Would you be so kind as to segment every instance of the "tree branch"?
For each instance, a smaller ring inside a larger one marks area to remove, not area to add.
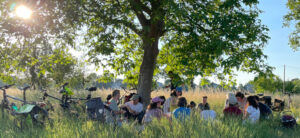
[[[146,19],[145,15],[143,13],[142,6],[143,4],[139,1],[141,0],[130,0],[130,3],[131,7],[137,16],[140,22],[143,27],[145,26],[149,26],[150,25],[150,21]]]
[[[82,7],[86,12],[85,13],[89,15],[91,15],[91,13],[93,13],[97,16],[98,16],[102,19],[108,20],[108,21],[112,23],[110,24],[119,24],[119,23],[127,27],[137,34],[137,35],[141,35],[142,33],[142,31],[138,29],[137,30],[137,26],[133,24],[133,23],[126,20],[122,20],[110,18],[108,16],[102,15],[104,14],[100,11],[98,11],[94,9],[91,10],[89,9],[83,4]]]
[[[146,12],[147,14],[151,15],[152,13],[151,9],[150,9],[139,0],[134,0],[136,4],[138,4],[142,10]]]

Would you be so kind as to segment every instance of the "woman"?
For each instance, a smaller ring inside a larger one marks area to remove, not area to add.
[[[254,123],[258,122],[258,121],[260,117],[260,111],[258,105],[258,103],[256,101],[254,96],[249,96],[247,99],[247,104],[248,106],[245,113],[244,114],[244,119],[250,122],[250,123]]]
[[[160,97],[156,97],[154,98],[153,98],[150,105],[149,105],[143,120],[143,123],[148,123],[152,122],[153,118],[157,118],[158,120],[161,119],[162,115],[163,117],[163,113],[160,107],[162,102],[163,102],[162,98],[161,100]]]
[[[177,105],[178,97],[182,95],[182,88],[178,87],[178,88],[175,89],[177,90],[173,90],[172,94],[171,92],[171,97],[167,99],[165,103],[164,102],[163,111],[165,114],[170,114],[170,112],[172,112],[178,107]]]

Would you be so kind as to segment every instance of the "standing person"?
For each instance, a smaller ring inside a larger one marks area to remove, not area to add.
[[[179,88],[181,84],[182,86],[183,82],[181,80],[180,76],[177,74],[173,73],[173,71],[169,71],[168,74],[168,75],[170,79],[170,85],[167,87],[170,87],[171,92],[172,91],[176,89],[178,86]]]
[[[152,99],[151,103],[148,107],[143,120],[143,123],[148,123],[152,122],[153,118],[157,118],[159,121],[163,115],[163,113],[160,107],[162,102],[164,101],[159,97],[156,97]]]
[[[254,96],[249,96],[247,99],[247,104],[248,106],[244,115],[244,119],[250,122],[251,123],[255,123],[259,121],[260,115],[260,111],[258,105],[258,103],[256,101]]]
[[[258,105],[260,112],[260,119],[268,119],[269,115],[273,114],[272,113],[272,110],[265,104],[264,104],[259,101],[259,97],[258,96],[254,96],[255,99],[258,104]]]
[[[228,102],[228,107],[226,107],[223,111],[225,117],[232,116],[238,116],[242,117],[242,112],[237,106],[238,102],[234,94],[235,93],[228,93],[227,104]]]
[[[188,107],[187,109],[187,102],[186,98],[182,97],[178,99],[178,104],[177,102],[178,108],[174,110],[173,114],[175,119],[177,119],[181,121],[185,120],[186,118],[190,117],[191,113],[191,111]]]
[[[129,119],[135,119],[133,120],[137,119],[139,123],[142,123],[143,115],[144,117],[143,105],[144,104],[140,103],[140,96],[136,94],[135,95],[134,94],[130,100],[132,101],[127,102],[123,105],[121,107],[126,111],[124,115],[126,117]]]
[[[165,114],[169,114],[178,107],[177,105],[178,97],[182,95],[182,89],[181,87],[177,87],[175,91],[174,89],[170,96],[166,101],[164,104],[163,109],[163,111]]]
[[[235,95],[238,102],[238,106],[242,112],[243,113],[245,113],[246,110],[245,110],[247,102],[247,99],[243,93],[239,92],[237,92],[236,95]]]
[[[112,111],[107,111],[106,114],[106,121],[107,123],[116,125],[120,126],[122,125],[120,117],[121,116],[119,115],[124,113],[124,111],[119,109],[118,104],[118,103],[120,96],[120,90],[114,90],[112,93],[112,97],[108,103],[109,103],[108,106],[111,110]]]
[[[203,96],[203,100],[202,103],[199,104],[198,107],[200,110],[201,111],[203,111],[205,109],[210,109],[210,107],[207,101],[208,97],[207,96]]]

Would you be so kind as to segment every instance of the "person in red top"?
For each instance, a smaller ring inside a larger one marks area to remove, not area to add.
[[[237,103],[238,103],[236,98],[234,94],[233,93],[229,93],[228,96],[228,101],[227,101],[229,104],[230,105],[223,110],[224,116],[242,116],[242,111],[237,107]]]

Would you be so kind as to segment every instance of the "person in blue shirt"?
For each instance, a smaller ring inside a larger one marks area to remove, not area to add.
[[[182,97],[178,99],[178,108],[173,111],[173,114],[174,118],[182,121],[190,117],[191,111],[188,107],[187,109],[187,102],[186,98]]]

